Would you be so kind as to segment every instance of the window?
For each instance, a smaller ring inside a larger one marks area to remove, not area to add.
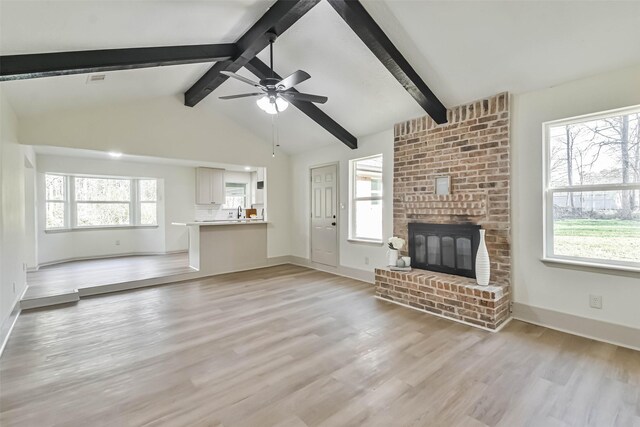
[[[549,123],[545,124],[546,143],[545,204],[545,258],[624,268],[640,268],[640,106],[614,112]]]
[[[65,228],[65,224],[67,223],[67,214],[68,210],[67,205],[67,184],[66,177],[62,175],[51,175],[47,174],[45,177],[46,183],[45,209],[46,213],[46,229],[58,229]]]
[[[382,154],[350,161],[350,218],[349,237],[353,240],[369,241],[378,243],[382,241],[382,199],[383,195],[382,176]]]
[[[235,183],[229,182],[225,184],[225,204],[224,208],[229,209],[234,209],[239,206],[246,207],[246,203],[247,193],[246,195],[247,184],[243,183]]]
[[[119,179],[84,177],[74,177],[75,197],[75,227],[119,226],[131,224],[130,217],[131,205],[131,181],[127,179]]]
[[[134,226],[146,225],[150,226],[157,225],[157,179],[140,179],[105,177],[81,176],[46,174],[45,179],[46,205],[46,230],[65,229]]]
[[[140,214],[140,225],[157,225],[157,181],[153,179],[142,179],[138,181],[139,186]]]

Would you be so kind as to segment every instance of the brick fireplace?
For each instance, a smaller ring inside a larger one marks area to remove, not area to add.
[[[394,234],[408,241],[409,223],[451,224],[476,224],[486,230],[486,242],[491,262],[490,287],[478,287],[473,279],[432,271],[415,269],[411,272],[392,272],[387,269],[376,269],[376,295],[380,298],[446,317],[492,330],[498,328],[509,316],[511,264],[510,231],[510,176],[509,97],[506,92],[448,110],[448,123],[440,126],[427,116],[396,124],[394,131],[394,179],[393,196]],[[450,176],[451,190],[449,195],[435,195],[435,177]]]

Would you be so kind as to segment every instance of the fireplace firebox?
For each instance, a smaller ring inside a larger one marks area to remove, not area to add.
[[[444,224],[410,223],[408,228],[409,234],[409,254],[411,258],[411,267],[416,268],[457,275],[466,277],[475,278],[475,263],[480,237],[480,226],[472,224]]]

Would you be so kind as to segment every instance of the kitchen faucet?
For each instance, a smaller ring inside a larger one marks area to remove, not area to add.
[[[242,206],[238,206],[237,211],[237,217],[239,220],[242,216]]]

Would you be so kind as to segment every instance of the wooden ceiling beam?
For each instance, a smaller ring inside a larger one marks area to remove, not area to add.
[[[13,55],[0,56],[0,81],[27,79],[56,76],[142,68],[194,63],[223,61],[237,56],[238,49],[234,43],[216,44],[177,46],[113,49]]]
[[[440,124],[447,123],[447,115],[446,108],[412,67],[358,0],[328,0],[329,3],[371,51],[428,114],[435,121]]]
[[[236,72],[243,67],[259,53],[269,45],[268,33],[275,33],[278,37],[283,33],[317,4],[321,0],[278,0],[236,43],[238,50],[237,55],[229,61],[224,63],[217,63],[190,88],[185,92],[185,105],[193,107],[228,79],[227,75],[220,74],[220,71]]]

